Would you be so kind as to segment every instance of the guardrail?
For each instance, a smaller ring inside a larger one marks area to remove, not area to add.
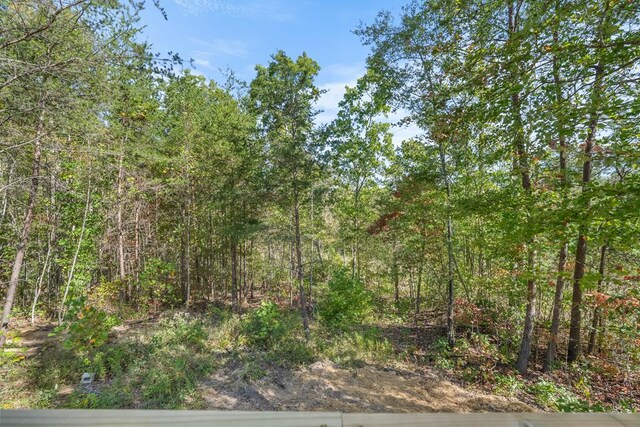
[[[230,427],[429,427],[545,427],[557,426],[578,427],[640,427],[640,414],[606,413],[488,413],[455,414],[447,413],[397,414],[351,414],[335,412],[276,412],[232,411],[185,411],[163,410],[0,410],[0,427],[32,426],[63,427],[86,426],[118,426],[137,427],[141,426]]]

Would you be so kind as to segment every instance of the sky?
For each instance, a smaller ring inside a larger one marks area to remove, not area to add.
[[[369,50],[353,32],[359,25],[372,23],[380,10],[398,12],[405,1],[401,0],[177,0],[161,0],[161,6],[165,9],[168,20],[164,19],[160,11],[150,6],[144,11],[141,24],[146,25],[143,36],[152,46],[154,51],[165,54],[170,51],[179,54],[185,61],[185,67],[191,68],[187,60],[193,60],[194,72],[218,81],[224,80],[221,70],[231,69],[241,80],[250,81],[255,75],[255,64],[268,64],[272,54],[281,49],[294,58],[304,52],[319,63],[321,69],[316,82],[319,87],[327,90],[316,106],[322,111],[317,118],[318,123],[327,123],[335,117],[338,103],[342,97],[346,85],[353,86],[358,78],[364,74],[366,58]],[[394,141],[412,136],[414,129],[394,129]]]

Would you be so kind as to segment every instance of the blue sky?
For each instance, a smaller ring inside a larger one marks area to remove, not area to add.
[[[154,50],[163,53],[170,51],[177,52],[185,59],[193,59],[196,72],[218,81],[222,78],[219,70],[231,68],[239,78],[249,81],[253,78],[255,64],[266,64],[276,50],[281,49],[294,58],[304,51],[322,67],[317,80],[318,87],[329,90],[320,101],[318,107],[324,111],[317,119],[321,122],[330,121],[334,116],[346,85],[353,85],[358,77],[363,74],[368,49],[352,31],[362,22],[366,24],[373,22],[378,12],[382,10],[398,11],[405,2],[400,0],[183,0],[161,0],[161,5],[167,11],[168,21],[164,20],[160,12],[151,6],[143,13],[144,36],[153,46]],[[396,137],[405,136],[406,130],[397,130]]]

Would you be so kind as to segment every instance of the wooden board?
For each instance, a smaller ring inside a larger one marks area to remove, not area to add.
[[[135,427],[139,426],[232,427],[399,427],[547,427],[555,426],[578,427],[640,427],[640,414],[578,413],[574,414],[554,413],[480,413],[462,414],[440,413],[405,414],[355,414],[299,412],[211,411],[135,410],[0,410],[0,427],[37,426],[98,426],[102,427],[115,426]]]
[[[142,426],[227,427],[342,427],[341,413],[283,412],[225,411],[185,411],[163,410],[1,410],[0,415],[0,427],[29,426],[57,426],[62,427],[85,426],[98,426],[102,427],[115,426],[137,427]]]
[[[549,427],[553,426],[572,427],[640,427],[640,414],[575,413],[524,413],[520,414],[508,413],[483,413],[463,414],[433,413],[431,414],[343,414],[343,427],[480,427]]]

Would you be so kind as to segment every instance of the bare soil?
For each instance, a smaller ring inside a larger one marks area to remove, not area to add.
[[[272,371],[258,381],[248,381],[238,378],[237,371],[243,367],[227,367],[219,370],[199,386],[207,408],[223,410],[273,410],[314,411],[369,412],[528,412],[536,409],[517,399],[491,395],[476,391],[466,390],[430,372],[415,373],[404,369],[368,366],[358,369],[343,369],[328,361],[320,361],[298,371],[282,370]]]

